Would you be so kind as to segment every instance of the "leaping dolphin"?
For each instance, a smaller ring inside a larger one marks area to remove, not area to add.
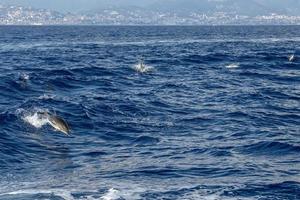
[[[141,71],[145,71],[146,65],[145,67],[144,60],[141,58],[138,65],[139,65],[139,67]]]
[[[67,135],[69,135],[70,131],[70,128],[66,121],[58,116],[54,115],[51,115],[47,112],[43,112],[45,113],[39,113],[45,115],[48,119],[49,124],[55,129]]]
[[[288,57],[289,62],[293,62],[295,59],[295,55],[293,54]]]
[[[48,117],[49,123],[50,125],[57,130],[62,132],[67,135],[69,135],[70,130],[69,126],[65,120],[57,116],[50,116]]]

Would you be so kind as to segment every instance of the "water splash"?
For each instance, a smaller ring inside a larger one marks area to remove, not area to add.
[[[133,66],[133,68],[134,70],[140,73],[145,73],[153,71],[155,69],[151,66],[139,63]]]
[[[27,81],[31,78],[30,77],[28,74],[22,73],[19,75],[19,80],[22,81]]]
[[[45,195],[51,195],[55,197],[59,197],[65,200],[75,200],[73,196],[70,191],[64,190],[36,190],[30,189],[28,190],[21,190],[8,193],[0,194],[0,198],[2,196],[6,196],[23,195],[27,195],[36,196],[34,195],[41,196],[42,194]]]
[[[50,94],[44,94],[38,97],[39,100],[46,100],[53,99],[57,96],[56,95]]]
[[[38,109],[33,111],[32,112],[24,111],[23,114],[21,114],[23,120],[36,128],[40,128],[45,125],[49,123],[49,120],[47,116],[41,113],[48,112],[48,110]]]
[[[232,69],[239,68],[240,67],[238,63],[233,63],[231,64],[230,64],[226,66],[224,66],[228,69]]]
[[[113,188],[111,188],[105,195],[101,197],[101,200],[116,200],[121,198],[121,197],[118,190],[117,190]]]

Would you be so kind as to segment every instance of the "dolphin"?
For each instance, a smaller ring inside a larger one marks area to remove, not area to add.
[[[65,120],[57,116],[50,116],[48,117],[49,123],[50,125],[57,130],[62,132],[67,135],[69,135],[70,130],[69,126]]]
[[[293,62],[295,59],[295,55],[293,54],[288,57],[289,62]]]
[[[146,69],[144,62],[143,58],[142,60],[141,58],[139,62],[139,67],[142,72],[145,71],[145,67]]]
[[[48,120],[49,124],[56,130],[61,132],[67,135],[69,135],[70,131],[70,128],[66,121],[60,117],[55,115],[51,115],[47,112],[41,112],[43,113],[38,113],[44,115],[48,118]]]

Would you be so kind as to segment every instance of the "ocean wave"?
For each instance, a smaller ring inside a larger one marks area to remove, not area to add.
[[[259,191],[253,192],[258,196],[254,198],[245,196],[234,197],[237,193],[243,191],[243,189],[233,191],[228,194],[230,195],[224,195],[223,193],[217,192],[216,194],[206,189],[179,189],[178,191],[174,190],[157,192],[151,191],[147,192],[144,190],[138,190],[124,189],[120,190],[113,188],[109,188],[105,193],[100,195],[98,191],[81,191],[73,190],[53,189],[45,190],[41,189],[29,190],[20,190],[7,193],[0,193],[0,198],[11,199],[52,199],[75,200],[128,200],[151,199],[166,199],[197,200],[201,199],[202,200],[254,200],[260,197]],[[179,193],[181,195],[175,195]]]
[[[134,144],[136,146],[150,146],[150,145],[152,146],[157,144],[157,142],[158,144],[160,140],[158,138],[147,136],[142,136],[138,137],[138,138],[134,140],[132,144]]]
[[[53,50],[60,49],[67,50],[68,47],[81,48],[93,49],[101,47],[112,46],[129,46],[136,45],[134,46],[157,45],[179,45],[194,44],[201,43],[199,44],[212,43],[251,43],[256,44],[258,43],[265,44],[293,42],[300,42],[300,37],[296,37],[290,36],[292,37],[277,37],[269,38],[265,37],[255,38],[222,38],[224,39],[219,38],[187,39],[183,38],[177,39],[167,39],[163,40],[158,38],[159,39],[150,39],[146,41],[142,40],[138,41],[106,41],[102,40],[92,41],[81,41],[57,42],[59,41],[51,42],[47,41],[37,42],[21,42],[17,44],[12,44],[6,43],[8,44],[3,45],[1,50],[4,52],[11,51],[15,51],[32,49],[37,50],[49,50],[49,49]]]
[[[296,26],[276,27],[103,27],[72,27],[1,27],[1,34],[0,101],[0,192],[0,199],[73,199],[77,200],[100,199],[137,200],[144,199],[207,200],[282,199],[287,200],[298,199],[299,152],[300,88],[298,61],[288,62],[288,55],[299,57],[299,38],[300,28]],[[68,137],[58,134],[49,134],[52,130],[43,112],[57,114],[67,120],[72,128],[72,134]],[[142,74],[144,68],[137,69],[134,65],[139,57],[145,57],[147,66],[155,68]]]
[[[296,154],[300,152],[300,146],[297,146],[287,143],[272,141],[264,141],[256,143],[247,146],[241,147],[241,150],[244,154],[245,153],[256,155],[262,155],[279,156],[283,156],[289,154]]]
[[[274,181],[274,183],[264,184],[259,184],[255,186],[250,186],[244,187],[230,191],[231,192],[227,191],[228,196],[244,196],[244,198],[250,197],[249,198],[253,197],[253,199],[267,199],[272,195],[274,199],[282,199],[286,200],[291,199],[298,199],[300,196],[300,191],[299,193],[300,186],[299,182],[292,181],[288,181],[280,182]]]
[[[58,190],[60,189],[54,190],[44,190],[34,189],[30,189],[28,190],[23,190],[15,191],[7,193],[0,193],[0,198],[4,198],[11,199],[11,197],[14,199],[41,199],[56,198],[60,198],[66,200],[75,200],[75,199],[69,190]]]

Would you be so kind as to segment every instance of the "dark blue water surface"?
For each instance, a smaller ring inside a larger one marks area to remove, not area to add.
[[[138,199],[197,200],[299,200],[300,194],[300,26],[202,27],[13,27],[0,27],[0,200],[7,200],[64,200],[134,200]],[[71,127],[71,136],[65,136],[35,116],[40,111],[49,111],[65,119]],[[141,73],[134,68],[140,57],[151,70]],[[293,62],[288,62],[288,56],[294,54],[299,57]]]

